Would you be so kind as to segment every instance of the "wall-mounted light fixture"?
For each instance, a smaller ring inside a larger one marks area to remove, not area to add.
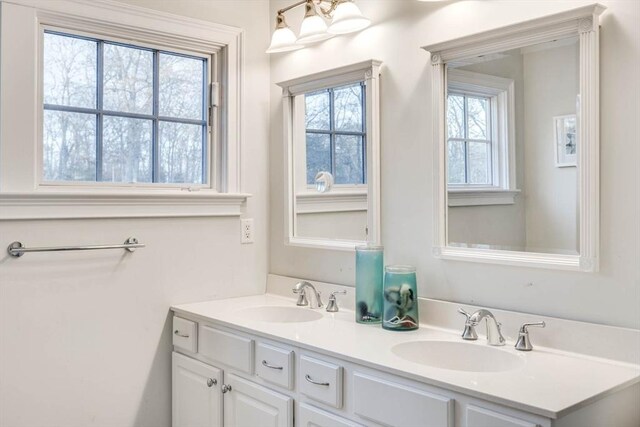
[[[328,39],[337,35],[350,33],[362,30],[370,25],[371,21],[363,15],[353,0],[302,0],[285,8],[278,10],[276,20],[276,28],[272,36],[271,43],[266,52],[273,53],[290,51],[302,48],[306,45]],[[305,5],[305,15],[301,25],[299,37],[297,37],[287,24],[285,20],[284,13],[301,5]],[[328,26],[326,20],[331,20]]]

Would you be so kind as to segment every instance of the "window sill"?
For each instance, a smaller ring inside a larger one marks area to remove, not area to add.
[[[47,191],[33,192],[14,192],[0,193],[0,220],[65,219],[98,218],[139,218],[162,217],[196,217],[241,216],[242,207],[250,195],[241,193],[230,194],[207,191],[187,192],[164,190],[136,192],[93,191],[89,192],[51,192]]]
[[[515,203],[515,198],[520,192],[520,190],[497,190],[480,189],[476,190],[448,190],[448,206],[451,207],[474,206],[497,205],[511,205]]]
[[[325,213],[334,212],[344,212],[367,211],[368,207],[366,191],[333,191],[328,193],[298,193],[296,196],[296,212],[300,214]]]

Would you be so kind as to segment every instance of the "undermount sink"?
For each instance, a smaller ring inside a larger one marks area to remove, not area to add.
[[[392,347],[392,352],[405,360],[433,367],[452,370],[475,372],[496,372],[514,370],[523,366],[524,362],[518,355],[507,352],[506,350],[486,345],[480,345],[462,342],[438,341],[416,341],[400,343]]]
[[[307,322],[321,319],[323,316],[319,311],[310,309],[309,308],[281,306],[259,306],[243,309],[238,311],[237,314],[249,319],[266,322],[277,323]]]

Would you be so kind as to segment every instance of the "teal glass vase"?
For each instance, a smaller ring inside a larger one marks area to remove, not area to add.
[[[356,246],[356,322],[361,323],[380,323],[382,319],[382,313],[383,267],[383,246]]]
[[[419,323],[416,274],[414,267],[398,265],[385,267],[384,282],[384,313],[382,327],[388,330],[405,331],[418,329]]]

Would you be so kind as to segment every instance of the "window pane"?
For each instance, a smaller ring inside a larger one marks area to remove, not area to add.
[[[104,94],[103,105],[105,110],[146,114],[152,114],[153,92],[153,55],[151,51],[105,43],[104,48]]]
[[[306,133],[306,152],[307,174],[307,184],[314,184],[317,173],[323,171],[331,172],[331,157],[330,136],[327,134]]]
[[[489,124],[488,120],[489,108],[489,103],[487,98],[478,98],[468,97],[467,99],[468,109],[468,126],[469,138],[472,139],[489,140],[489,135],[488,128]]]
[[[152,182],[152,163],[151,159],[152,145],[152,120],[147,120],[104,116],[103,126],[102,181],[117,182]]]
[[[96,78],[97,42],[79,38],[48,33],[44,33],[44,40],[43,91],[45,104],[50,104],[91,108],[96,108]]]
[[[487,143],[469,142],[469,183],[474,184],[491,184],[490,163],[490,145]]]
[[[463,96],[455,95],[449,95],[448,98],[447,124],[448,134],[448,138],[464,138],[464,100]]]
[[[45,110],[43,118],[43,173],[45,181],[96,181],[96,116],[92,114],[86,114],[57,111]]]
[[[357,84],[334,89],[334,111],[335,129],[341,131],[348,131],[363,132],[362,103],[362,86],[358,84]]]
[[[363,139],[361,136],[347,135],[335,135],[335,184],[360,184],[364,183],[364,172]]]
[[[204,67],[206,60],[164,53],[159,53],[159,112],[161,116],[193,119],[200,120],[204,119],[203,107]]]
[[[305,102],[306,110],[305,117],[306,129],[323,130],[330,130],[330,95],[328,91],[323,91],[305,95]]]
[[[203,159],[203,126],[197,125],[168,122],[160,122],[159,127],[159,160],[160,164],[159,177],[159,182],[178,183],[202,183]]]
[[[462,141],[448,141],[448,161],[447,165],[448,179],[449,184],[465,184],[465,143]]]

